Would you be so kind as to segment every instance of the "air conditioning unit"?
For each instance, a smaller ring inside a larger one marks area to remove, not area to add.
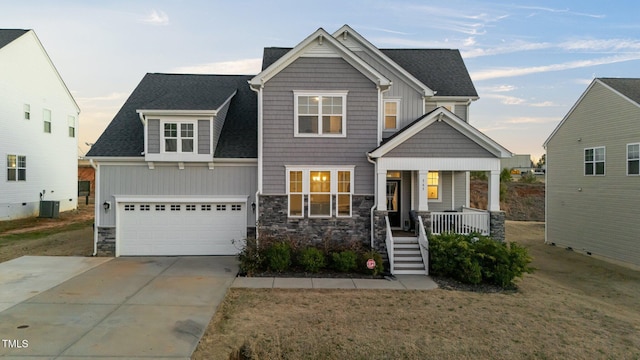
[[[40,201],[40,206],[39,217],[42,218],[58,218],[59,214],[60,201]]]

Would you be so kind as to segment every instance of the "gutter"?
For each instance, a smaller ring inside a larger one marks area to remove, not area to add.
[[[94,223],[93,227],[94,235],[94,242],[93,247],[94,249],[92,255],[94,258],[97,254],[97,244],[98,234],[97,227],[99,212],[99,206],[95,203],[95,199],[96,197],[94,195]],[[95,178],[97,179],[98,171],[98,166],[95,164],[94,159],[89,159],[89,163],[90,165],[94,170],[94,172],[96,176]],[[96,186],[96,190],[100,187]]]

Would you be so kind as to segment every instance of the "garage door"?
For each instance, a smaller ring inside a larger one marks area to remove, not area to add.
[[[207,203],[165,202],[120,202],[117,206],[117,231],[116,238],[118,255],[170,255],[236,255],[244,243],[246,236],[247,221],[246,202],[213,202]]]

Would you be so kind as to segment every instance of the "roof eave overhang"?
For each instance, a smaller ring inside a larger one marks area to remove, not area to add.
[[[135,112],[144,116],[177,116],[181,115],[188,116],[216,116],[218,112],[218,109],[200,110],[179,110],[171,109],[173,110],[150,109],[139,109]]]

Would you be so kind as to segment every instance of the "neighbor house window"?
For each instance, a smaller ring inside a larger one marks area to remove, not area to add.
[[[303,217],[303,171],[289,171],[289,178],[289,216],[292,217]]]
[[[288,196],[289,203],[288,208],[289,217],[305,217],[305,204],[304,197],[308,195],[308,207],[306,214],[310,217],[331,217],[335,215],[337,217],[350,217],[352,213],[353,175],[353,168],[341,169],[321,169],[308,168],[304,169],[296,168],[287,170]],[[333,207],[334,199],[337,205]]]
[[[439,198],[440,179],[439,172],[429,171],[427,177],[427,198],[430,200],[438,200]]]
[[[24,119],[26,120],[30,120],[31,115],[30,104],[24,104],[23,108],[24,114]]]
[[[26,181],[26,156],[18,155],[7,155],[7,181]]]
[[[584,172],[585,176],[605,175],[605,147],[596,147],[594,148],[588,148],[584,149]]]
[[[294,106],[295,110],[294,130],[296,136],[325,136],[342,137],[346,135],[346,98],[347,92],[339,92],[317,93],[302,91],[295,91],[294,96],[295,102]]]
[[[384,103],[384,129],[386,130],[397,129],[398,124],[398,120],[399,100],[386,100]]]
[[[47,109],[44,109],[43,112],[44,128],[44,132],[47,133],[51,133],[51,111]]]
[[[68,133],[69,137],[75,137],[75,117],[71,116],[68,116]]]
[[[640,143],[633,144],[627,144],[627,175],[640,175]]]
[[[175,152],[190,153],[194,152],[195,127],[195,123],[164,123],[163,127],[164,145],[164,152]]]

